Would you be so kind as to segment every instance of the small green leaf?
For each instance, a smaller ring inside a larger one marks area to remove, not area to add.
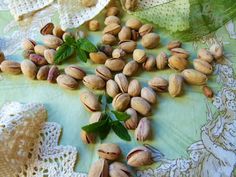
[[[100,132],[102,129],[101,128],[107,123],[107,119],[103,119],[98,122],[93,123],[82,127],[82,129],[88,133],[96,132]]]
[[[111,112],[112,112],[119,121],[125,121],[130,118],[130,115],[125,112],[121,112],[112,110]]]
[[[65,41],[65,43],[71,46],[74,45],[76,45],[76,39],[75,41],[74,37],[70,36],[66,36]]]
[[[113,99],[113,98],[107,95],[106,96],[107,102],[108,104],[112,103]]]
[[[55,56],[54,59],[55,64],[58,64],[70,57],[74,52],[74,48],[70,46],[65,43],[66,44],[61,45],[57,51]]]
[[[102,104],[102,101],[103,95],[99,95],[98,97],[98,101]]]
[[[82,39],[78,39],[78,40],[80,44],[80,49],[84,50],[85,51],[90,53],[91,52],[97,52],[97,50],[96,46],[87,39],[85,38],[80,38]]]
[[[100,139],[103,140],[106,138],[109,133],[111,129],[111,124],[110,124],[108,119],[106,119],[107,121],[108,122],[101,127],[101,131],[98,132]]]
[[[77,51],[77,58],[82,61],[86,63],[87,61],[87,56],[86,52],[82,50],[79,48],[78,47],[76,53]]]
[[[131,138],[126,128],[118,121],[114,121],[110,124],[112,124],[112,128],[114,132],[115,132],[117,136],[124,140],[129,141],[131,141]]]

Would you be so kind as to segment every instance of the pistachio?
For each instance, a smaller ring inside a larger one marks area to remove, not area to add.
[[[116,74],[114,78],[115,81],[118,85],[122,93],[127,93],[128,91],[128,85],[129,85],[128,81],[126,77],[123,73],[118,73],[120,74]]]
[[[207,86],[203,86],[202,90],[204,94],[206,97],[211,98],[215,95],[214,94],[211,88]]]
[[[80,67],[73,65],[69,65],[71,66],[67,66],[65,69],[65,73],[70,76],[74,78],[74,79],[81,80],[82,80],[85,75],[86,75],[85,71],[83,71]]]
[[[99,65],[96,69],[96,75],[107,81],[107,80],[112,79],[112,73],[111,72],[106,66],[102,65],[100,67]]]
[[[187,59],[189,56],[189,52],[181,48],[175,48],[171,49],[172,56],[173,55],[183,59]]]
[[[126,158],[127,160],[127,164],[133,167],[139,167],[152,164],[153,163],[151,151],[144,147],[139,147],[132,149],[128,154]]]
[[[120,24],[120,19],[116,16],[109,16],[105,18],[104,24],[107,25],[112,24],[110,23],[115,23]]]
[[[155,70],[156,62],[155,58],[151,55],[149,56],[148,56],[146,61],[142,64],[144,70],[148,71],[152,71]]]
[[[78,83],[75,79],[70,76],[65,74],[62,74],[58,76],[56,80],[59,86],[66,89],[74,90],[78,88]]]
[[[90,124],[95,123],[101,120],[102,118],[102,112],[98,111],[99,112],[93,112],[90,117],[89,122]]]
[[[57,38],[62,38],[62,37],[65,32],[65,31],[62,30],[60,26],[54,26],[53,31],[53,35],[59,37]]]
[[[53,64],[54,62],[54,58],[56,54],[56,50],[52,49],[45,49],[44,52],[44,56],[46,60],[49,64]]]
[[[40,67],[37,74],[37,79],[40,80],[47,80],[48,75],[49,71],[49,69],[50,69],[48,65],[43,65],[45,66]]]
[[[133,97],[131,100],[131,107],[137,111],[139,113],[144,116],[148,116],[149,115],[151,111],[151,107],[149,103],[143,98],[139,97]]]
[[[169,76],[169,86],[168,88],[169,94],[173,97],[179,96],[182,92],[183,88],[183,79],[181,75],[177,74],[173,74]]]
[[[168,63],[168,57],[166,53],[165,52],[161,52],[157,57],[156,59],[156,63],[157,69],[161,70],[166,68],[166,67]]]
[[[76,40],[82,38],[86,38],[88,35],[87,31],[77,29],[74,34],[74,36]]]
[[[27,77],[31,79],[35,79],[35,77],[37,73],[37,68],[36,66],[32,61],[28,60],[23,60],[21,63],[21,70],[23,74]]]
[[[118,49],[114,49],[112,53],[112,57],[115,58],[122,58],[126,55],[125,51],[122,50],[122,49],[116,48]]]
[[[161,77],[157,77],[159,76],[155,77],[148,82],[148,85],[153,89],[159,92],[163,92],[167,91],[168,85],[168,81],[165,79]]]
[[[142,25],[142,24],[139,20],[134,18],[130,18],[130,19],[126,21],[126,26],[130,28],[138,31],[139,29]]]
[[[143,98],[151,104],[155,104],[157,101],[157,96],[153,89],[149,87],[143,87],[141,90],[141,97]]]
[[[144,50],[140,49],[135,49],[133,53],[133,58],[136,62],[141,63],[145,62],[147,58]]]
[[[99,45],[98,48],[100,51],[106,54],[106,56],[111,57],[112,56],[113,48],[109,45]]]
[[[5,60],[5,56],[3,52],[0,51],[0,63]]]
[[[105,144],[100,144],[97,151],[98,151],[98,153],[99,157],[109,160],[113,160],[118,159],[121,154],[121,151],[119,146],[115,144],[109,143],[103,143]]]
[[[139,30],[140,37],[141,36],[143,36],[147,34],[152,32],[153,30],[153,26],[150,24],[145,24],[141,26]]]
[[[141,141],[145,141],[150,137],[151,131],[151,123],[149,119],[145,117],[141,119],[140,119],[139,123],[136,129],[135,130],[135,136],[136,140]]]
[[[136,111],[132,108],[128,108],[126,111],[127,114],[131,116],[130,117],[129,119],[125,121],[125,127],[128,129],[132,130],[136,129],[136,128],[138,124],[138,116]]]
[[[83,78],[83,82],[85,86],[91,89],[100,90],[104,88],[105,87],[105,83],[103,79],[100,77],[96,75],[88,75]]]
[[[43,40],[44,43],[47,47],[55,49],[60,46],[63,42],[59,37],[53,35],[47,34],[49,35],[44,35]]]
[[[182,43],[180,41],[176,40],[177,41],[172,41],[168,43],[167,48],[170,50],[176,48],[181,48]]]
[[[56,83],[56,79],[60,73],[60,72],[57,66],[53,65],[49,70],[47,80],[51,83]]]
[[[116,7],[110,7],[107,9],[106,16],[118,16],[120,12],[120,10]]]
[[[132,39],[131,38],[131,29],[128,27],[124,26],[124,28],[123,26],[121,30],[118,34],[118,37],[120,41],[124,41]]]
[[[223,47],[221,45],[217,44],[213,44],[210,48],[210,52],[216,60],[218,60],[222,59],[223,55]]]
[[[128,87],[128,94],[133,97],[135,96],[139,96],[141,92],[141,86],[138,80],[134,79],[135,80],[131,80]]]
[[[46,60],[43,56],[36,54],[30,54],[29,59],[35,63],[36,65],[41,66],[48,64]]]
[[[96,140],[96,138],[94,134],[92,133],[87,133],[86,131],[82,130],[81,131],[81,135],[80,133],[81,139],[82,140],[84,144],[94,144]]]
[[[81,2],[82,6],[89,7],[95,6],[97,4],[97,0],[81,0]]]
[[[188,67],[188,60],[187,60],[176,55],[171,56],[168,60],[168,64],[169,62],[168,66],[173,69],[178,71],[182,71]]]
[[[44,51],[48,49],[48,48],[42,45],[35,45],[34,49],[35,53],[39,55],[44,56]]]
[[[121,59],[111,58],[109,59],[107,59],[105,63],[106,68],[107,67],[112,71],[119,71],[123,70],[123,69],[125,65],[125,61]]]
[[[116,95],[120,93],[119,86],[117,84],[114,80],[108,80],[106,84],[106,92],[109,96],[114,98]]]
[[[125,74],[127,76],[132,76],[137,73],[137,72],[139,68],[139,66],[137,62],[133,60],[129,61],[124,67],[123,70],[123,74]]]
[[[90,53],[89,56],[92,61],[97,64],[104,64],[106,62],[107,58],[107,56],[102,52],[93,52],[95,53]]]
[[[24,39],[22,42],[22,48],[25,50],[34,50],[34,46],[36,45],[36,42],[30,39]]]
[[[120,32],[121,28],[122,27],[118,24],[116,23],[112,23],[108,25],[104,28],[103,33],[103,34],[107,34],[108,33],[109,34],[116,35]]]
[[[73,33],[68,32],[65,32],[62,37],[63,41],[66,41],[66,38],[70,37],[73,38],[75,37],[71,34]]]
[[[124,111],[128,107],[130,102],[130,98],[129,94],[125,93],[120,93],[116,95],[113,100],[112,104],[114,109],[118,111]]]
[[[125,8],[126,9],[132,11],[134,11],[136,9],[137,5],[137,0],[125,0],[125,6],[124,4]]]
[[[127,53],[132,53],[135,49],[137,45],[137,43],[131,40],[126,40],[128,41],[120,41],[119,44],[119,48],[120,48],[126,52]]]
[[[30,54],[35,54],[34,50],[24,50],[22,53],[22,54],[25,59],[29,59]]]
[[[131,30],[131,38],[133,41],[137,41],[139,37],[139,33],[137,31],[133,30]]]
[[[200,72],[193,69],[184,69],[186,70],[182,71],[182,75],[185,81],[190,84],[195,85],[204,85],[207,81],[207,76],[204,74]]]
[[[202,73],[207,75],[212,74],[213,70],[212,65],[205,61],[200,59],[195,59],[193,62],[194,69],[201,72]]]
[[[54,26],[54,24],[52,23],[48,23],[43,27],[42,28],[40,31],[41,34],[43,35],[52,34]]]
[[[198,53],[198,58],[207,62],[210,63],[212,62],[214,58],[212,54],[209,52],[211,51],[209,51],[205,48],[203,48],[199,50]]]
[[[92,20],[88,22],[88,27],[90,31],[98,31],[100,27],[100,25],[99,21],[95,20]]]
[[[128,168],[123,163],[117,162],[113,162],[113,163],[109,165],[109,176],[112,177],[130,177],[131,175],[131,174]]]
[[[109,168],[107,160],[103,159],[100,159],[98,160],[93,164],[92,165],[90,168],[88,175],[88,177],[108,177],[109,170],[108,170]]]
[[[80,94],[80,99],[83,104],[88,111],[95,112],[100,110],[101,108],[101,106],[97,98],[93,93],[89,91],[86,91]]]
[[[114,35],[110,34],[106,33],[108,34],[104,34],[102,37],[102,43],[108,45],[115,45],[117,41],[116,37]]]
[[[20,63],[13,61],[8,60],[4,60],[1,64],[1,71],[5,73],[10,74],[17,75],[21,73],[21,68]]]
[[[160,41],[160,36],[155,33],[149,33],[145,35],[142,37],[142,43],[143,47],[148,48],[146,49],[151,49],[155,48],[159,45]]]

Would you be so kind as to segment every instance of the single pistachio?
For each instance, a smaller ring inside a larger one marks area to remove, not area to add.
[[[59,68],[55,65],[53,65],[49,70],[47,80],[51,83],[56,83],[56,78],[59,76],[60,72]]]
[[[112,105],[115,110],[120,111],[124,111],[129,106],[130,102],[130,98],[129,94],[125,93],[120,93],[116,95],[113,100]]]
[[[99,21],[95,20],[90,20],[88,23],[88,27],[90,31],[98,31],[100,27],[100,25]]]
[[[123,70],[123,74],[125,74],[127,76],[132,76],[136,74],[139,68],[139,66],[137,62],[133,60],[130,61],[124,66]]]
[[[84,30],[79,30],[78,28],[74,33],[74,38],[77,40],[82,38],[86,38],[88,36],[88,32]]]
[[[53,33],[54,25],[53,23],[48,23],[43,27],[41,28],[40,33],[43,35],[52,34]]]
[[[206,97],[211,98],[215,95],[214,94],[211,88],[207,86],[203,86],[202,90],[204,94]]]
[[[156,59],[156,63],[157,69],[161,70],[166,68],[166,67],[168,63],[168,57],[166,53],[165,52],[161,52],[157,57]]]
[[[144,116],[146,116],[150,115],[151,111],[151,107],[149,103],[143,98],[139,97],[133,97],[131,100],[131,107],[137,111],[139,113]]]
[[[130,171],[129,170],[126,165],[122,164],[124,163],[116,162],[114,162],[110,164],[109,167],[109,176],[112,177],[130,177],[131,175]]]
[[[65,42],[67,37],[71,37],[74,38],[73,34],[69,32],[65,32],[62,37],[63,41]]]
[[[21,68],[20,63],[13,61],[8,60],[4,60],[1,64],[1,71],[5,73],[10,74],[17,75],[21,73]]]
[[[86,72],[84,71],[79,67],[75,65],[69,65],[71,66],[67,66],[65,69],[65,73],[70,76],[74,78],[75,79],[80,80],[84,79],[83,78],[86,74]]]
[[[188,67],[188,60],[185,59],[175,55],[171,56],[168,60],[168,66],[173,69],[178,71],[182,71]]]
[[[134,79],[130,81],[128,88],[128,94],[133,97],[135,96],[139,96],[141,92],[141,86],[138,80]]]
[[[105,18],[104,24],[107,25],[112,24],[110,23],[115,23],[120,24],[120,19],[116,16],[109,16]]]
[[[105,83],[103,79],[100,77],[96,75],[88,75],[84,77],[83,80],[83,84],[87,87],[91,89],[100,90],[104,88],[105,87]]]
[[[56,50],[54,49],[45,49],[44,52],[44,57],[49,64],[53,64],[54,62],[54,58],[56,54]]]
[[[110,7],[107,9],[106,16],[118,16],[120,12],[119,8],[115,7]]]
[[[127,164],[133,167],[139,167],[152,164],[153,163],[151,151],[148,149],[142,146],[140,147],[138,147],[131,150],[128,154],[126,158],[127,160]]]
[[[108,57],[104,54],[106,53],[100,52],[93,52],[89,54],[90,59],[95,63],[98,64],[104,64],[106,62],[107,58]]]
[[[160,41],[160,36],[155,33],[149,33],[145,35],[142,37],[142,43],[143,47],[148,48],[146,49],[151,49],[155,48],[159,45]]]
[[[117,41],[116,37],[114,35],[107,33],[108,34],[104,34],[102,37],[102,43],[108,45],[115,45]]]
[[[34,40],[28,39],[24,39],[22,42],[22,46],[23,50],[34,50],[34,45],[35,47],[36,43]]]
[[[202,73],[208,75],[212,74],[213,70],[212,65],[205,61],[200,59],[195,59],[193,62],[194,69],[201,72]]]
[[[102,112],[98,111],[99,112],[93,112],[90,117],[89,120],[89,122],[90,124],[95,123],[101,120],[102,118]]]
[[[81,129],[80,137],[81,135],[81,140],[82,140],[84,144],[95,144],[96,138],[96,136],[92,133],[87,133],[86,131],[82,130]]]
[[[209,51],[205,48],[203,48],[199,50],[198,53],[198,58],[207,62],[210,63],[212,62],[214,58],[212,54],[209,52],[211,51]]]
[[[133,130],[137,128],[138,124],[138,116],[136,111],[132,108],[128,108],[125,112],[129,115],[130,115],[130,118],[129,119],[125,121],[125,127],[128,129]]]
[[[115,81],[110,79],[110,80],[107,81],[106,86],[106,92],[109,96],[113,98],[118,94],[120,93],[119,87]]]
[[[138,31],[139,29],[142,25],[142,24],[139,20],[134,18],[130,18],[130,19],[126,21],[126,26],[130,28]]]
[[[121,154],[121,150],[119,146],[117,144],[107,143],[103,143],[105,144],[100,144],[97,151],[100,158],[103,158],[109,160],[115,160],[119,158]]]
[[[136,62],[141,63],[145,62],[147,58],[146,55],[145,51],[141,49],[135,49],[133,53],[133,58]]]
[[[149,87],[143,87],[141,90],[141,97],[143,98],[151,104],[155,104],[157,101],[157,96],[153,89]]]
[[[43,40],[44,43],[47,47],[55,49],[60,46],[63,42],[62,39],[61,39],[58,37],[53,35],[47,34],[49,35],[44,35]]]
[[[116,35],[120,32],[121,28],[122,27],[118,24],[116,23],[112,23],[108,25],[104,28],[103,33],[103,34],[107,34],[108,33],[109,34]]]
[[[145,24],[141,26],[139,30],[140,37],[141,36],[143,36],[147,34],[152,32],[153,30],[153,26],[150,24]]]
[[[210,48],[210,52],[217,61],[221,60],[223,56],[223,46],[222,46],[218,44],[213,44]]]
[[[183,79],[181,75],[177,74],[171,74],[169,77],[169,84],[168,88],[169,94],[173,97],[179,96],[182,92],[183,88]]]
[[[80,99],[83,104],[87,110],[93,112],[100,111],[101,107],[100,103],[99,103],[98,99],[93,93],[89,91],[86,91],[80,94]]]
[[[0,52],[0,63],[5,60],[5,56],[3,52],[1,50]]]
[[[131,29],[128,27],[125,26],[123,27],[122,28],[118,34],[118,37],[120,41],[124,41],[132,39],[131,38]]]
[[[122,93],[127,93],[128,91],[128,85],[129,85],[127,77],[122,73],[119,73],[115,75],[114,79],[116,83],[117,83]]]
[[[65,74],[62,74],[58,76],[56,80],[59,86],[66,89],[74,90],[78,88],[78,83],[75,79],[70,76]]]
[[[113,48],[109,45],[98,45],[98,50],[106,54],[106,56],[111,57],[112,56]]]
[[[29,59],[34,62],[37,66],[42,66],[48,64],[46,60],[43,56],[36,54],[30,54]]]
[[[131,38],[133,41],[137,41],[139,37],[139,33],[135,30],[131,30]]]
[[[189,52],[181,48],[175,48],[171,49],[172,56],[173,55],[183,59],[187,59],[189,56]]]
[[[125,5],[125,9],[132,11],[134,11],[136,9],[137,5],[137,0],[125,0],[124,7]]]
[[[63,38],[62,37],[65,32],[65,31],[62,30],[60,26],[54,26],[53,31],[53,35],[59,38]]]
[[[106,66],[102,65],[100,67],[99,65],[96,69],[96,75],[100,77],[104,80],[106,81],[110,79],[112,79],[112,73],[111,72]]]
[[[23,60],[21,63],[21,70],[23,74],[27,77],[31,79],[35,79],[37,72],[37,67],[32,61],[28,60]]]
[[[48,49],[46,46],[40,45],[35,45],[34,49],[35,53],[39,55],[44,56],[44,51]]]
[[[196,70],[192,69],[184,69],[186,70],[182,71],[182,75],[185,81],[190,84],[195,85],[204,85],[207,81],[207,76],[204,74]]]
[[[123,70],[123,69],[125,65],[125,61],[121,59],[111,58],[106,60],[105,65],[107,67],[112,71],[114,71],[114,72]]]
[[[161,77],[157,77],[159,76],[155,77],[148,82],[148,85],[153,89],[159,92],[163,92],[167,91],[168,85],[168,81],[165,79]]]
[[[100,159],[98,160],[94,163],[91,165],[88,175],[88,177],[108,177],[109,175],[109,168],[108,161],[104,159]]]
[[[112,57],[115,58],[122,58],[126,55],[125,51],[122,50],[122,49],[116,48],[118,49],[114,49],[112,53]]]
[[[143,118],[141,118],[137,127],[135,130],[135,139],[138,141],[146,141],[149,137],[150,139],[151,129],[151,123],[149,119],[145,117]]]
[[[176,48],[181,48],[182,43],[180,41],[176,40],[177,41],[172,41],[168,43],[167,48],[170,50]]]
[[[92,7],[96,5],[97,4],[97,0],[81,0],[81,2],[82,6],[87,7]]]
[[[37,74],[37,79],[40,80],[47,80],[48,75],[50,67],[47,65],[43,65],[45,66],[40,67]]]
[[[146,61],[142,64],[144,70],[148,71],[152,71],[155,70],[156,66],[156,61],[154,57],[155,56],[149,55],[151,56],[148,56]]]
[[[24,50],[22,53],[22,54],[25,59],[29,59],[30,54],[35,54],[34,50]]]
[[[126,52],[127,53],[132,53],[135,49],[137,45],[137,43],[131,40],[126,40],[128,41],[120,41],[119,44],[119,48],[120,48]]]

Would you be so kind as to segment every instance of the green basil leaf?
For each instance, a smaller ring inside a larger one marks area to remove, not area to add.
[[[108,95],[106,95],[107,102],[108,104],[112,103],[113,99],[113,98]]]
[[[111,112],[112,112],[119,121],[125,121],[130,118],[130,115],[125,112],[121,112],[112,110]]]
[[[111,124],[109,124],[109,120],[107,118],[107,123],[105,124],[101,127],[101,131],[98,132],[100,139],[103,140],[106,138],[109,133],[111,129]]]
[[[97,52],[97,50],[96,46],[87,39],[85,38],[80,38],[82,39],[78,39],[80,44],[80,49],[81,49],[89,53],[92,52]]]
[[[75,45],[76,45],[76,39],[75,41],[74,37],[70,36],[66,36],[65,39],[65,43],[72,46]]]
[[[98,101],[102,104],[102,101],[103,95],[99,95],[98,97]]]
[[[126,128],[118,121],[113,121],[111,124],[111,126],[113,130],[116,134],[116,135],[122,139],[127,141],[131,141],[131,138]]]
[[[103,129],[101,129],[106,123],[107,125],[107,119],[103,119],[98,122],[93,123],[82,127],[82,129],[88,133],[97,132],[99,132]]]
[[[74,52],[74,48],[70,46],[65,43],[66,44],[61,45],[57,51],[55,56],[54,59],[55,64],[58,64],[70,57]]]
[[[87,56],[86,52],[82,50],[79,48],[77,48],[77,59],[78,59],[86,63],[87,61]]]

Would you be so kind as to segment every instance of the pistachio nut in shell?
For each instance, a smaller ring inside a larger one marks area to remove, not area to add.
[[[21,74],[21,67],[20,63],[13,61],[8,60],[4,60],[1,64],[1,71],[4,73],[16,75]]]
[[[35,45],[34,49],[35,53],[40,55],[43,56],[44,56],[44,51],[48,49],[46,46],[42,45]]]
[[[106,92],[109,96],[113,98],[118,94],[120,93],[120,90],[118,85],[115,81],[110,79],[110,80],[107,81],[106,86]]]
[[[182,75],[185,81],[190,84],[193,85],[202,85],[206,84],[207,80],[207,76],[204,74],[196,70],[192,69],[184,69],[186,70],[182,71]]]
[[[149,119],[145,117],[143,118],[141,118],[137,127],[135,130],[134,136],[135,134],[135,139],[138,141],[146,141],[149,137],[150,139],[151,131],[151,123]]]
[[[114,6],[110,7],[107,9],[106,16],[118,16],[120,12],[119,8]]]
[[[108,45],[104,45],[100,44],[102,45],[98,45],[98,50],[106,54],[106,56],[111,57],[112,55],[113,50],[112,46]]]
[[[130,98],[129,94],[125,93],[120,93],[116,95],[113,100],[112,105],[115,110],[120,111],[124,111],[129,106],[130,102]]]
[[[127,76],[132,76],[136,74],[139,68],[139,65],[136,61],[132,60],[130,61],[124,66],[123,70],[123,74],[125,74]]]
[[[70,65],[64,68],[66,69],[64,70],[66,74],[74,78],[75,79],[80,80],[84,79],[83,78],[86,74],[86,72],[82,69],[79,67],[75,65]]]
[[[133,53],[133,58],[136,62],[141,63],[145,62],[147,58],[146,55],[145,51],[141,49],[135,49]]]
[[[151,71],[155,70],[156,66],[156,61],[154,57],[155,56],[150,55],[150,57],[149,55],[144,63],[142,63],[143,69],[147,71]]]
[[[115,160],[119,158],[121,154],[121,150],[119,146],[117,144],[107,143],[102,143],[104,144],[100,144],[97,151],[100,158],[106,159],[109,160]]]
[[[109,167],[109,176],[112,177],[130,177],[131,175],[131,174],[128,168],[127,167],[127,166],[120,162],[114,162],[110,164]]]
[[[138,5],[137,0],[125,0],[124,5],[125,9],[130,11],[134,11],[137,7],[137,3]]]
[[[139,29],[139,32],[140,36],[143,36],[147,34],[152,32],[153,30],[153,26],[150,24],[146,24],[142,25]]]
[[[203,48],[198,51],[198,55],[197,55],[199,59],[203,60],[209,63],[211,63],[212,62],[214,58],[210,51],[209,51],[205,48]]]
[[[122,73],[119,73],[115,75],[114,79],[117,84],[119,87],[122,93],[127,93],[128,91],[128,87],[129,85],[127,77]]]
[[[149,103],[143,98],[139,97],[133,97],[131,100],[131,108],[135,109],[137,112],[144,116],[146,116],[150,115],[151,111],[151,107]]]
[[[64,32],[60,26],[54,26],[53,31],[52,30],[53,35],[59,37],[57,38],[62,38],[63,34],[65,33],[65,30]]]
[[[100,27],[100,24],[98,20],[90,20],[88,23],[88,27],[90,31],[98,31]]]
[[[131,30],[131,40],[136,41],[137,41],[140,35],[139,34],[136,30]]]
[[[102,37],[102,43],[108,45],[115,45],[117,41],[116,37],[114,35],[110,34],[106,33],[108,34],[104,34]]]
[[[63,42],[62,39],[61,39],[58,37],[53,35],[47,34],[49,35],[44,35],[43,37],[43,41],[44,43],[47,47],[55,49],[61,45],[62,45]]]
[[[183,88],[183,77],[179,74],[171,74],[169,77],[169,84],[168,88],[169,94],[173,97],[179,96],[182,92]]]
[[[218,44],[213,44],[210,48],[210,52],[216,60],[219,60],[223,58],[223,46],[222,46]]]
[[[65,74],[62,74],[58,76],[57,79],[56,79],[59,86],[66,89],[74,90],[78,88],[78,83],[75,79],[70,76]]]
[[[35,54],[34,50],[25,50],[22,52],[22,56],[26,59],[29,59],[30,54]],[[0,61],[1,63],[1,59]],[[0,56],[0,58],[1,58],[1,57]]]
[[[116,35],[120,32],[121,28],[122,27],[118,24],[116,23],[112,23],[108,25],[104,28],[103,33],[104,34],[108,33],[109,34]]]
[[[24,39],[22,42],[22,46],[23,50],[33,50],[35,45],[36,45],[36,42],[34,40],[28,39]]]
[[[127,20],[125,25],[130,28],[138,31],[139,29],[142,25],[141,21],[138,21],[140,20],[133,18],[131,18]]]
[[[127,163],[129,166],[136,167],[140,167],[152,164],[153,163],[151,151],[148,149],[142,146],[138,147],[137,147],[131,150],[128,154],[126,158],[127,159]]]
[[[148,87],[143,87],[141,90],[141,97],[143,98],[151,104],[155,104],[157,101],[157,96],[155,92],[152,88]]]
[[[121,59],[111,58],[109,59],[107,59],[105,63],[105,66],[110,69],[110,70],[115,72],[120,71],[122,71],[125,65],[125,61]]]
[[[37,66],[42,66],[48,64],[47,60],[42,56],[37,54],[30,54],[29,57],[30,60],[34,62]]]
[[[45,66],[41,66],[38,71],[37,76],[36,76],[38,80],[47,80],[48,75],[50,67],[47,65],[43,65]]]
[[[37,72],[37,67],[32,61],[28,60],[23,60],[21,63],[21,70],[23,74],[27,77],[31,79],[35,79]]]
[[[125,51],[122,50],[122,49],[116,48],[118,49],[114,49],[112,53],[112,57],[115,58],[122,58],[126,55]]]
[[[167,46],[168,50],[170,50],[174,48],[181,48],[182,43],[180,41],[176,40],[174,41],[169,42]]]
[[[172,56],[173,55],[180,57],[178,58],[187,59],[189,56],[189,52],[181,48],[175,48],[171,49]]]
[[[109,175],[109,168],[108,161],[104,159],[100,159],[98,160],[94,163],[92,164],[88,173],[88,177],[108,177]]]
[[[130,40],[131,38],[131,29],[128,27],[124,26],[124,28],[123,26],[121,30],[118,34],[118,37],[120,41]]]
[[[130,81],[128,88],[128,94],[133,97],[135,96],[139,96],[141,92],[141,86],[138,80],[134,79]]]
[[[166,68],[166,67],[168,63],[168,57],[166,53],[164,52],[159,52],[161,53],[157,55],[156,60],[156,65],[157,69],[161,70]]]
[[[213,70],[213,68],[211,64],[210,64],[206,61],[199,59],[195,59],[193,62],[194,69],[201,72],[202,73],[208,75],[212,74]]]
[[[52,23],[47,23],[46,25],[41,28],[40,33],[43,35],[52,34],[53,32],[54,24]]]
[[[91,124],[97,122],[101,120],[103,116],[102,112],[98,111],[97,112],[93,112],[90,117],[89,120],[89,124]]]
[[[109,16],[105,18],[104,24],[107,25],[112,24],[110,23],[115,23],[120,24],[120,19],[116,16]]]
[[[89,91],[86,91],[80,94],[80,99],[83,104],[87,110],[91,111],[92,112],[99,111],[101,108],[101,106],[99,102],[97,97],[93,93]]]
[[[126,52],[127,53],[132,53],[135,49],[137,45],[138,44],[134,41],[130,40],[125,40],[127,41],[120,41],[119,44],[119,48],[120,48]]]
[[[130,116],[129,119],[128,118],[125,122],[125,127],[128,129],[132,130],[136,129],[137,126],[139,121],[138,118],[137,112],[132,108],[128,108],[125,112]]]
[[[145,34],[142,38],[142,42],[141,40],[143,47],[144,47],[148,49],[152,49],[157,47],[159,45],[160,41],[160,36],[155,33],[147,33],[149,34]]]
[[[188,67],[188,60],[185,59],[175,55],[171,56],[168,60],[168,66],[173,69],[178,71],[182,71]]]
[[[44,57],[47,61],[49,64],[53,64],[54,62],[54,58],[56,54],[56,50],[54,49],[47,49],[45,50],[44,51]]]
[[[60,73],[60,72],[59,68],[55,65],[54,65],[50,67],[48,74],[47,80],[51,83],[56,83],[56,79]]]
[[[88,75],[83,78],[83,82],[85,86],[91,89],[100,90],[104,88],[105,86],[105,81],[100,77],[96,75]]]
[[[209,87],[205,85],[206,86],[203,86],[202,90],[204,94],[207,98],[212,98],[214,95],[213,90]]]
[[[108,80],[113,78],[111,77],[113,77],[111,72],[106,66],[102,65],[100,66],[98,66],[95,71],[96,71],[96,75],[100,77],[104,80],[107,81]]]
[[[86,131],[82,130],[81,131],[80,136],[82,141],[83,141],[84,144],[94,144],[96,140],[96,136],[92,133],[87,133]]]
[[[105,53],[98,51],[100,52],[95,52],[89,53],[89,56],[92,61],[97,64],[104,64],[106,61],[108,57],[107,57]]]
[[[161,77],[157,76],[158,77],[155,77],[148,82],[148,85],[153,89],[159,92],[163,92],[167,91],[168,85],[168,81],[165,79]]]

